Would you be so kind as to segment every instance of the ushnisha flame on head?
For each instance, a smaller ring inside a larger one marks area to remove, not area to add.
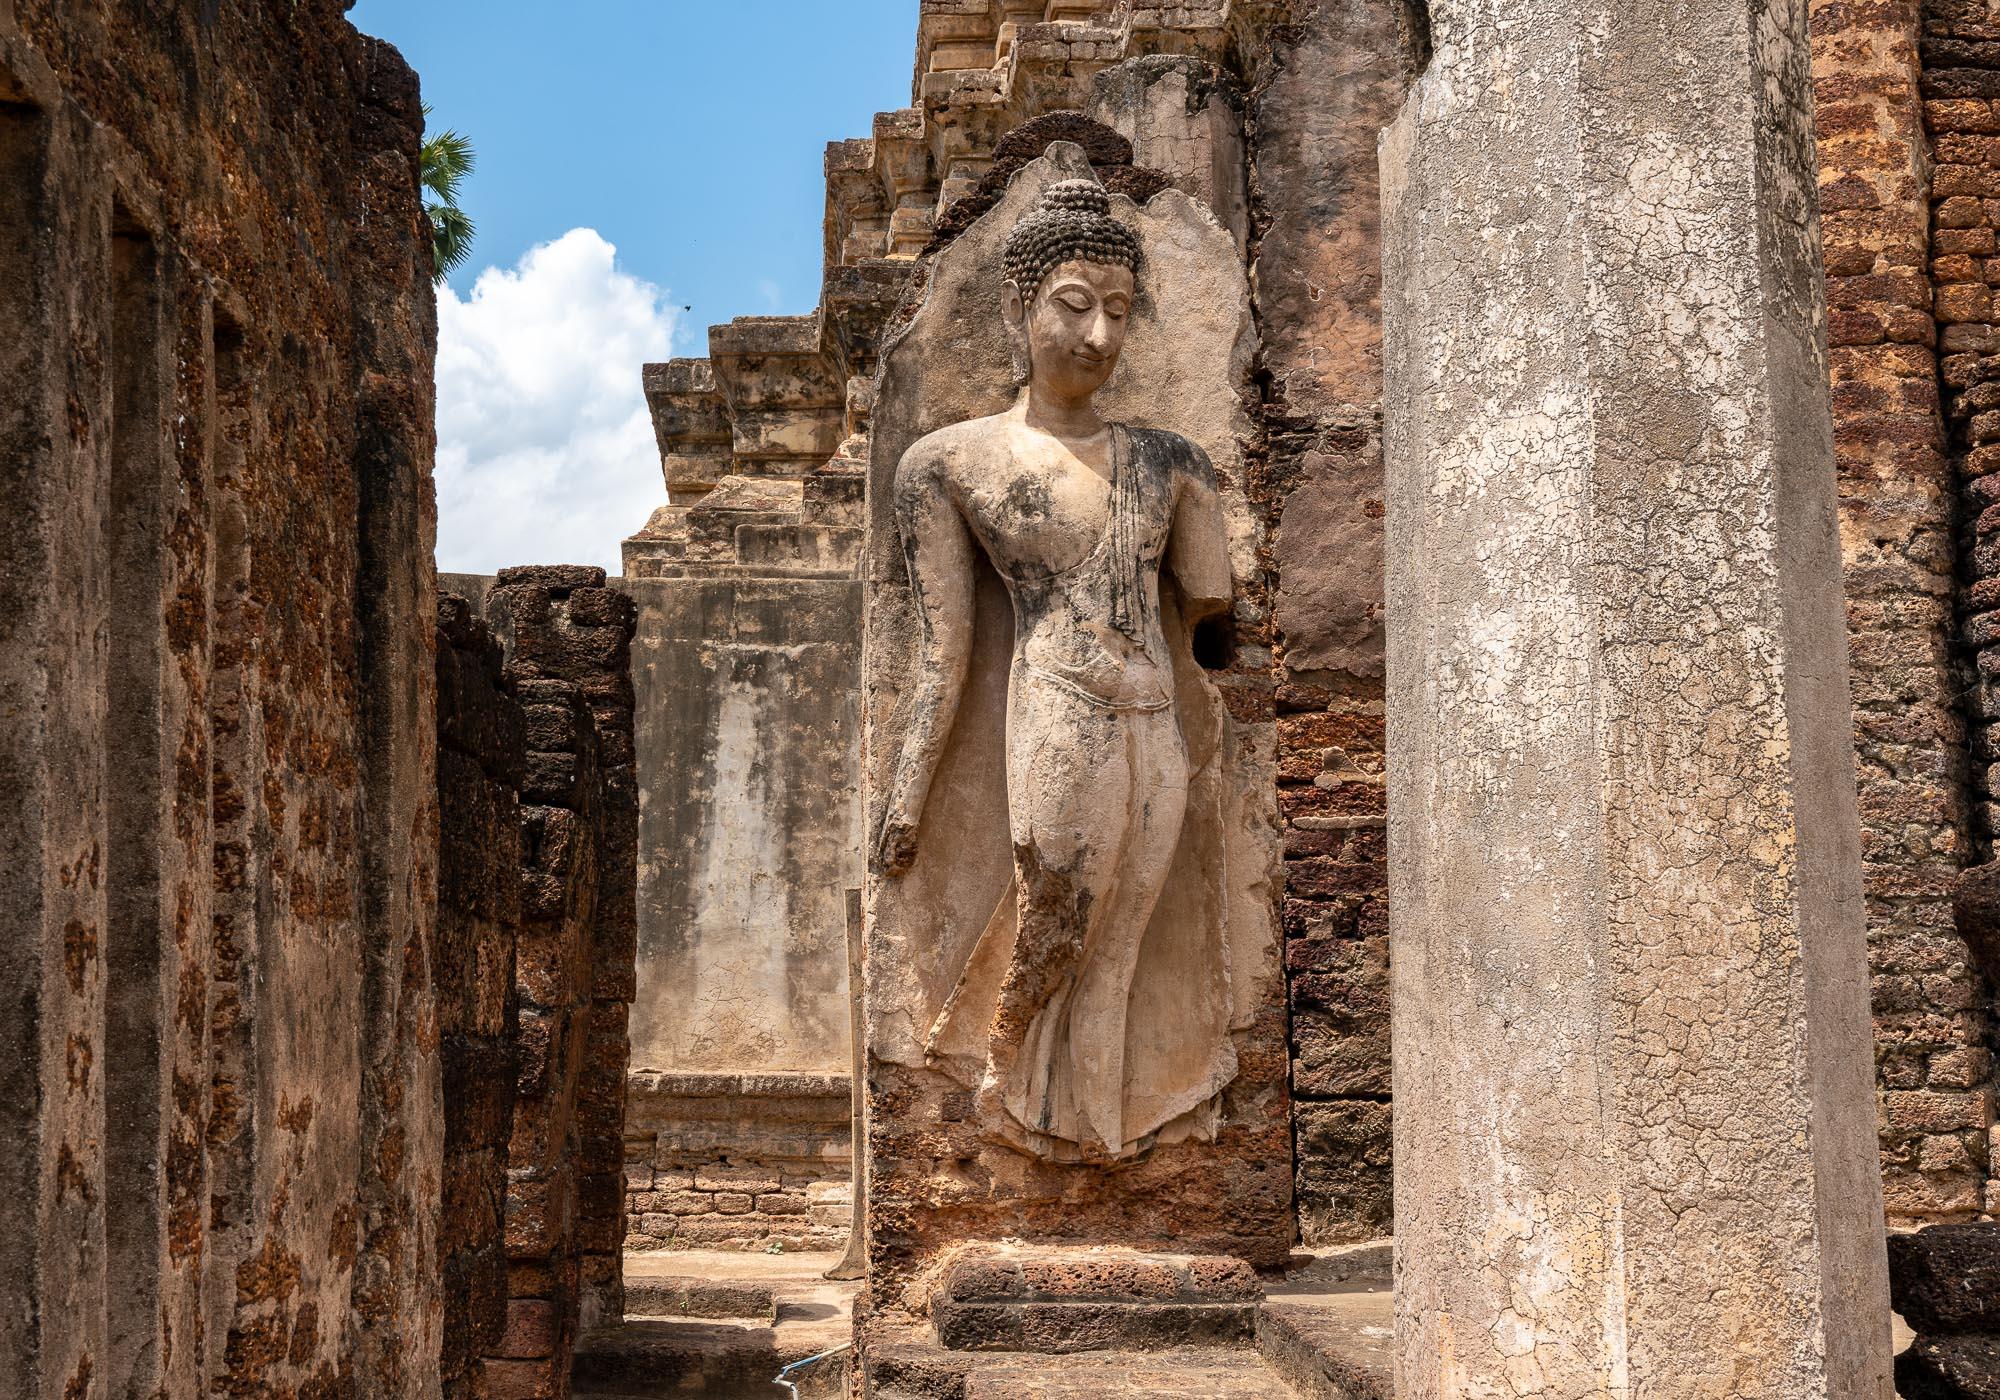
[[[1035,208],[1018,223],[1008,239],[1004,254],[1005,277],[1018,285],[1024,303],[1031,302],[1038,287],[1051,271],[1067,262],[1075,261],[1127,267],[1137,277],[1142,259],[1140,244],[1134,233],[1110,214],[1110,194],[1094,180],[1072,179],[1049,186]]]

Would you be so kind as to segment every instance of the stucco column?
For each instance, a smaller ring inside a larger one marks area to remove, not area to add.
[[[1389,541],[1389,709],[1399,1400],[1439,1397],[1888,1397],[1889,1342],[1855,802],[1803,0],[1432,0],[1433,62],[1383,143]]]

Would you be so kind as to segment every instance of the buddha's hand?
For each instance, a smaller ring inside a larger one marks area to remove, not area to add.
[[[899,876],[910,869],[916,859],[919,830],[918,818],[910,814],[903,802],[894,800],[886,809],[874,850],[874,862],[877,870],[886,876]]]

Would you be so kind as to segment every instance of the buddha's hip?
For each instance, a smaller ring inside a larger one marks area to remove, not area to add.
[[[1089,691],[1068,677],[1017,665],[1009,687],[1005,759],[1011,807],[1017,815],[1034,808],[1045,820],[1062,816],[1100,827],[1103,836],[1122,829],[1149,803],[1154,817],[1177,811],[1190,779],[1189,756],[1172,695],[1109,697]]]
[[[1012,663],[1012,684],[1068,694],[1084,704],[1112,710],[1144,712],[1168,710],[1175,704],[1174,677],[1165,642],[1157,628],[1143,630],[1135,637],[1104,623],[1051,612],[1023,630]]]

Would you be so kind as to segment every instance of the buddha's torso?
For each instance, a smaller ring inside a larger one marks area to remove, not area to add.
[[[1159,608],[1160,564],[1171,532],[1178,485],[1172,435],[1114,426],[1090,442],[1067,444],[1005,415],[968,423],[947,458],[946,478],[971,532],[1007,585],[1015,612],[1015,680],[1038,679],[1072,691],[1090,703],[1117,709],[1154,710],[1171,706],[1174,689]]]

